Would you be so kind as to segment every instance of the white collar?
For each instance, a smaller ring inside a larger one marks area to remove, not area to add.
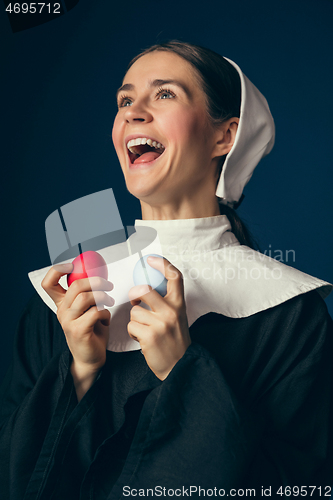
[[[333,285],[308,275],[240,244],[232,232],[230,224],[225,215],[193,219],[153,221],[135,220],[136,236],[146,227],[154,229],[158,235],[142,252],[143,256],[150,253],[161,254],[182,272],[184,279],[185,297],[189,327],[200,317],[212,311],[233,318],[242,318],[275,306],[303,293],[316,289],[325,298],[331,291]],[[126,300],[128,290],[134,285],[132,275],[134,266],[139,259],[139,255],[130,251],[126,253],[126,249],[131,248],[132,235],[126,243],[98,250],[108,263],[109,278],[114,284],[114,290],[110,293],[116,299],[116,305],[110,309],[112,315],[108,348],[112,351],[126,351],[139,349],[140,345],[128,336],[127,327],[131,306]],[[49,267],[29,273],[30,280],[46,304],[55,312],[57,308],[41,286],[41,282]],[[112,263],[115,253],[126,257]],[[64,278],[61,284],[66,287]]]
[[[236,238],[231,231],[230,223],[225,214],[211,217],[187,219],[163,220],[135,220],[135,228],[148,227],[155,229],[158,233],[159,241],[163,248],[163,251],[169,255],[174,252],[179,254],[204,253],[217,250],[233,244],[239,244]]]

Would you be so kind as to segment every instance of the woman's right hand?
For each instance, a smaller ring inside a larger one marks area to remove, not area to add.
[[[61,277],[71,272],[73,264],[54,265],[47,273],[42,282],[42,286],[55,303],[57,307],[57,316],[65,335],[67,343],[73,357],[71,371],[79,401],[93,383],[99,371],[105,363],[106,357],[106,350],[109,336],[110,312],[104,306],[111,307],[115,301],[105,292],[113,289],[112,283],[100,277],[91,277],[74,281],[66,291],[58,282]]]

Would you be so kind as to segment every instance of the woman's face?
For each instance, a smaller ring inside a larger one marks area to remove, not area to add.
[[[204,93],[200,87],[195,72],[187,61],[175,54],[169,52],[155,51],[140,58],[133,64],[125,76],[122,87],[118,92],[118,111],[114,123],[112,137],[123,172],[128,190],[139,199],[151,205],[159,205],[165,203],[180,203],[184,197],[194,197],[208,189],[215,195],[217,160],[214,156],[216,138],[208,117]]]

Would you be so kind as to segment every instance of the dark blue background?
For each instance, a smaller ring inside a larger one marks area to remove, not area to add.
[[[13,34],[3,6],[0,14],[2,86],[2,99],[1,198],[1,375],[7,367],[16,323],[25,304],[34,291],[26,273],[50,264],[45,237],[44,224],[46,217],[58,207],[77,198],[109,187],[113,187],[124,225],[130,225],[140,214],[138,202],[127,193],[111,138],[113,118],[116,111],[114,94],[121,82],[128,61],[143,48],[165,39],[176,38],[204,45],[236,61],[267,98],[276,122],[277,136],[274,151],[260,164],[245,191],[246,198],[238,212],[249,225],[264,252],[294,250],[296,259],[287,263],[309,274],[333,282],[332,249],[333,245],[332,218],[332,50],[333,3],[328,0],[245,0],[193,2],[188,0],[178,1],[115,2],[108,0],[80,0],[77,6],[57,20]],[[333,296],[326,300],[332,315],[333,311]]]

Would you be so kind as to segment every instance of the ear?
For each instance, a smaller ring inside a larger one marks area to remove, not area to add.
[[[239,122],[239,117],[232,117],[218,126],[216,130],[215,141],[215,145],[213,153],[213,157],[220,157],[228,154],[231,149],[233,145],[235,140]]]

